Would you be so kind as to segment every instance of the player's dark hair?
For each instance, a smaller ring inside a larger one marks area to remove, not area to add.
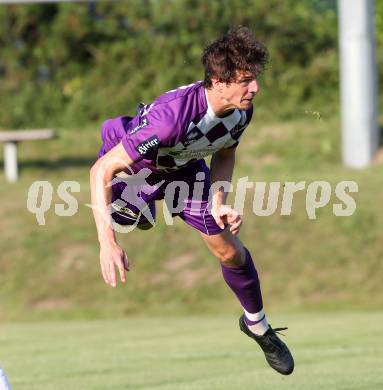
[[[249,72],[255,77],[264,70],[269,58],[268,52],[265,46],[255,38],[254,34],[246,27],[238,26],[231,29],[225,34],[209,44],[205,48],[201,59],[205,70],[204,86],[211,89],[212,83],[212,77],[216,78],[222,82],[229,83],[235,81],[238,71],[244,71]]]

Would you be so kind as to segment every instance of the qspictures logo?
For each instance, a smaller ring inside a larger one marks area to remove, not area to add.
[[[318,209],[330,208],[334,217],[345,217],[352,216],[357,208],[357,203],[352,194],[359,193],[358,184],[354,181],[346,180],[333,184],[323,180],[308,182],[304,181],[268,182],[260,181],[254,182],[250,181],[248,176],[239,178],[236,182],[219,181],[212,184],[206,191],[205,172],[198,172],[195,177],[187,181],[169,181],[161,180],[155,184],[149,184],[146,179],[150,176],[150,171],[145,168],[139,172],[115,178],[106,187],[112,187],[112,191],[123,184],[124,188],[107,207],[110,212],[108,216],[109,222],[115,230],[119,231],[118,225],[114,224],[111,217],[116,210],[121,213],[127,208],[134,208],[132,215],[143,216],[154,225],[155,221],[150,218],[149,199],[156,198],[159,191],[167,206],[163,208],[163,217],[167,225],[173,225],[173,216],[181,213],[188,203],[196,206],[190,213],[201,214],[201,204],[207,204],[206,208],[211,207],[212,196],[219,190],[231,194],[232,203],[228,205],[243,216],[246,204],[251,206],[253,214],[258,217],[265,217],[274,215],[289,216],[303,207],[309,220],[316,220]],[[52,206],[52,200],[55,189],[49,181],[36,181],[29,187],[27,199],[27,209],[34,214],[39,225],[46,225],[45,215]],[[75,181],[64,181],[57,188],[56,192],[61,201],[53,206],[56,215],[64,217],[74,216],[78,212],[79,202],[73,194],[81,192],[81,184]],[[96,184],[98,194],[105,191],[101,172]],[[99,208],[99,204],[85,204],[81,206],[92,208],[96,213]],[[299,203],[295,199],[299,195]]]

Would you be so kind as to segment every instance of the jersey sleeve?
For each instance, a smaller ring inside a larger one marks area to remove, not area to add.
[[[175,128],[176,120],[173,112],[170,107],[163,104],[160,105],[149,107],[147,111],[140,117],[137,126],[127,131],[121,142],[126,151],[132,160],[136,163],[144,159],[149,162],[155,163],[159,148],[171,146],[174,142],[175,134]]]
[[[244,131],[248,126],[251,120],[253,112],[253,108],[250,109],[245,111],[241,111],[241,119],[238,125],[235,126],[230,132],[230,137],[224,146],[225,149],[231,149],[235,148],[239,145],[240,139],[244,132]]]

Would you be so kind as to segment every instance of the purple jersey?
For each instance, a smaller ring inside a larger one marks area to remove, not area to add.
[[[121,141],[125,149],[134,162],[133,170],[137,171],[145,166],[155,172],[171,172],[210,155],[223,148],[231,148],[236,147],[243,132],[251,120],[252,108],[246,111],[237,109],[225,117],[217,117],[208,102],[205,89],[201,81],[187,86],[183,86],[165,93],[158,97],[153,103],[140,107],[139,111],[134,118],[124,116],[109,120],[103,123],[102,137],[104,141],[104,147],[100,154],[104,154],[112,147]]]

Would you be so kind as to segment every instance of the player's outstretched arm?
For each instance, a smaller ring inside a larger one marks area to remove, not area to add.
[[[222,149],[212,155],[211,167],[212,199],[212,214],[217,224],[222,228],[224,228],[224,224],[229,224],[232,234],[237,235],[240,229],[242,222],[241,216],[236,211],[226,204],[227,193],[224,187],[216,184],[222,182],[231,183],[232,176],[235,164],[235,148],[231,149]]]
[[[114,230],[113,230],[110,212],[110,204],[112,200],[112,190],[111,183],[116,173],[120,172],[134,163],[125,150],[121,143],[120,143],[99,159],[92,167],[90,171],[90,179],[91,199],[92,209],[97,231],[100,248],[100,263],[102,275],[106,283],[115,288],[117,282],[116,273],[117,268],[122,282],[126,282],[126,271],[129,271],[129,266],[128,259],[126,254],[117,242]]]

